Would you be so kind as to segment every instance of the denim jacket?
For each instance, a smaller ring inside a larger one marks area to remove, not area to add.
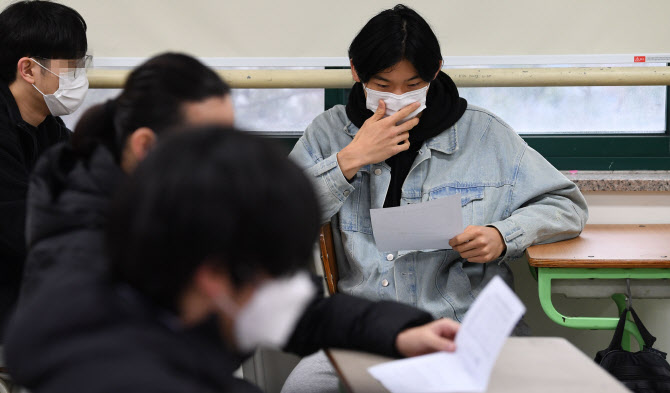
[[[390,167],[384,162],[363,166],[351,181],[347,181],[338,165],[336,154],[351,142],[359,129],[347,118],[344,106],[336,106],[320,115],[310,124],[289,156],[313,178],[322,209],[323,222],[332,221],[340,279],[338,285],[339,291],[375,300],[397,300],[423,309],[438,317],[448,317],[461,320],[477,294],[494,275],[499,275],[513,288],[512,274],[508,262],[522,255],[525,249],[533,244],[546,243],[572,238],[581,232],[588,216],[586,203],[578,188],[528,145],[505,123],[494,115],[470,104],[461,119],[450,128],[423,143],[402,187],[401,205],[424,202],[457,193],[461,195],[463,225],[488,225],[499,229],[507,248],[505,254],[496,260],[484,264],[467,262],[455,250],[419,250],[382,253],[376,249],[369,209],[382,208],[390,181]]]

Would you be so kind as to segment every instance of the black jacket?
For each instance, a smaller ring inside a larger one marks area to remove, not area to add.
[[[64,143],[47,151],[37,165],[31,178],[27,204],[26,235],[29,252],[25,263],[19,307],[37,292],[47,280],[59,280],[75,272],[80,272],[80,279],[97,280],[106,276],[107,264],[102,256],[104,228],[110,199],[120,182],[127,177],[116,163],[114,157],[107,149],[100,147],[87,159],[81,158],[76,155],[68,143]]]
[[[27,193],[29,176],[39,156],[50,146],[69,138],[70,133],[60,118],[49,116],[38,127],[34,127],[23,120],[13,95],[5,83],[0,82],[0,337],[5,320],[17,297],[22,267],[26,254],[26,248],[24,234],[26,193]]]
[[[5,354],[6,363],[13,378],[34,393],[65,392],[254,392],[258,388],[232,377],[232,373],[244,358],[222,345],[214,319],[192,329],[183,329],[173,315],[150,304],[130,288],[109,280],[102,251],[102,233],[109,196],[124,176],[108,152],[99,147],[88,161],[76,159],[67,144],[50,150],[38,164],[30,188],[28,231],[31,247],[27,262],[25,286],[17,311],[8,327]],[[376,303],[343,295],[314,299],[301,318],[285,350],[304,355],[323,347],[355,348],[388,355],[396,355],[394,344],[397,333],[406,328],[431,321],[430,315],[417,309],[391,302]]]

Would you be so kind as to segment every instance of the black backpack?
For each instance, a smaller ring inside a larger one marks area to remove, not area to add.
[[[670,392],[670,366],[666,360],[666,354],[651,347],[656,340],[643,325],[633,308],[629,307],[622,313],[609,347],[598,352],[595,358],[596,362],[630,389],[638,393],[647,393]],[[621,343],[628,310],[631,313],[645,343],[642,350],[637,352],[630,352],[623,350]]]

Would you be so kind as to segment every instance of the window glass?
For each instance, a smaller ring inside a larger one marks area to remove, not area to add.
[[[509,87],[459,88],[460,95],[467,99],[469,103],[493,112],[521,134],[644,134],[665,132],[666,124],[666,86],[580,86],[578,87]],[[666,64],[652,64],[660,67]]]

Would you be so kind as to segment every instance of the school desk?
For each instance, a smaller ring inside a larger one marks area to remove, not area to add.
[[[620,314],[626,307],[627,278],[629,281],[631,298],[670,298],[670,224],[641,225],[604,224],[600,225],[586,225],[581,235],[576,238],[550,244],[531,246],[527,251],[528,260],[531,267],[537,271],[538,291],[542,308],[550,319],[563,326],[580,329],[614,330],[618,321],[619,316],[605,317],[576,317],[563,315],[556,310],[552,302],[552,293],[562,293],[569,297],[584,298],[606,297],[611,295],[617,306]],[[630,334],[642,345],[643,341],[634,323],[627,321],[625,328],[627,333],[624,337],[623,345],[625,349],[630,350]]]
[[[565,339],[549,337],[512,337],[507,340],[494,366],[486,393],[555,393],[589,393],[598,392],[619,393],[630,392],[623,385]],[[393,359],[355,351],[330,349],[326,352],[340,377],[342,391],[350,393],[388,393],[386,389],[366,371],[370,367]]]

